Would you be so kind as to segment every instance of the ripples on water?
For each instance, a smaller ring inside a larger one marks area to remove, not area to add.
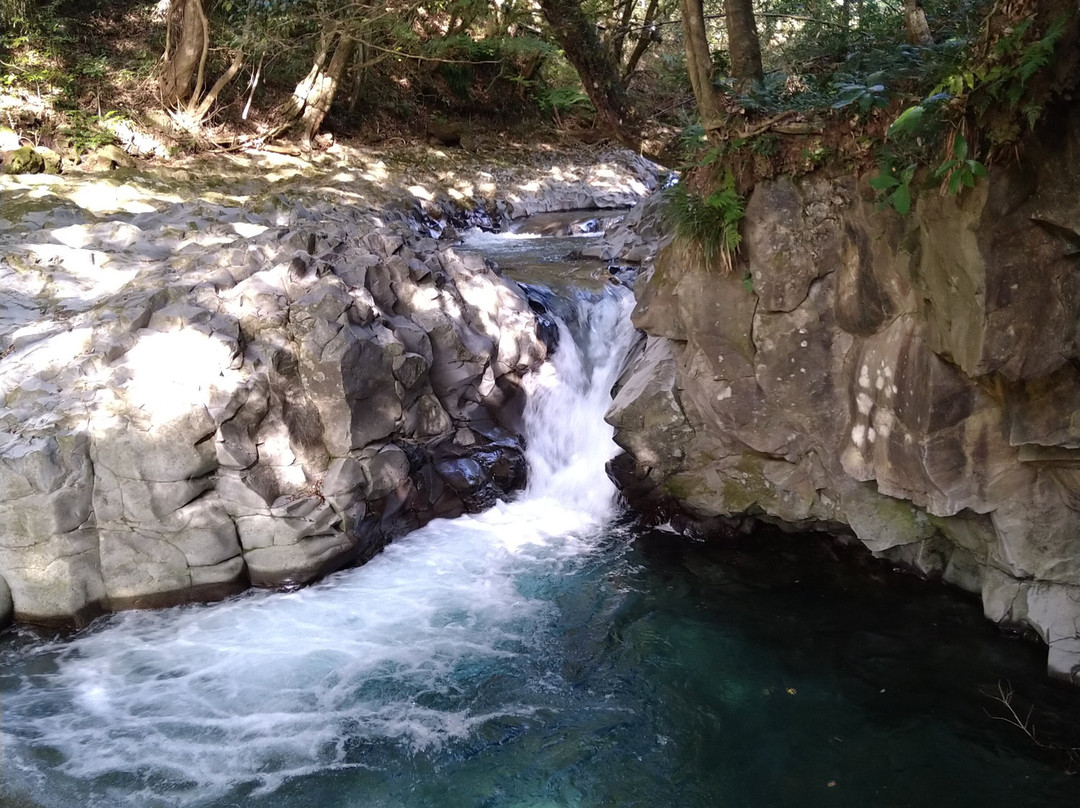
[[[1077,696],[1044,682],[1037,650],[996,639],[971,602],[873,566],[852,572],[815,538],[756,537],[764,552],[705,546],[620,522],[602,465],[615,451],[602,416],[628,333],[625,294],[612,289],[578,319],[582,352],[560,350],[558,361],[530,381],[530,489],[518,500],[477,516],[437,522],[395,543],[370,563],[293,594],[253,592],[224,603],[110,616],[73,639],[44,642],[22,635],[4,644],[0,660],[2,805],[85,806],[342,806],[650,806],[1047,806],[1076,796],[1076,783],[984,710],[994,705],[980,690],[1006,677],[1063,715],[1077,707]]]

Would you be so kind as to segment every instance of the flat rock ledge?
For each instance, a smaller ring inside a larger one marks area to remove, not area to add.
[[[926,193],[906,219],[879,209],[867,180],[813,176],[760,183],[747,203],[742,263],[727,277],[706,271],[697,253],[680,242],[667,245],[638,285],[634,323],[648,335],[622,379],[609,417],[624,453],[610,467],[626,496],[640,507],[672,503],[697,519],[737,524],[748,517],[804,528],[854,533],[874,554],[980,595],[988,619],[1038,636],[1047,646],[1050,675],[1080,685],[1080,345],[1080,268],[1075,239],[1080,232],[1080,117],[1071,111],[1027,144],[1023,167],[1001,168],[958,200]]]
[[[82,624],[104,611],[220,598],[249,586],[297,586],[370,557],[394,537],[436,518],[478,509],[524,485],[526,470],[520,433],[521,377],[544,360],[548,351],[523,290],[478,258],[416,231],[406,221],[418,194],[374,189],[379,178],[331,166],[318,177],[298,168],[292,175],[232,181],[193,180],[190,170],[132,171],[79,179],[40,176],[0,179],[0,442],[0,625],[11,619],[44,624]],[[655,175],[630,155],[623,168],[601,177],[533,176],[492,191],[497,202],[516,211],[626,206],[655,186]]]

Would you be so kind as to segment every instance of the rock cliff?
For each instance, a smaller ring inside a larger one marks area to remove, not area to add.
[[[686,245],[677,242],[664,247],[647,282],[639,282],[635,323],[648,336],[623,378],[609,417],[624,452],[611,469],[633,502],[674,502],[699,519],[751,516],[799,527],[850,531],[876,554],[981,594],[986,616],[1004,625],[1033,629],[1048,646],[1050,674],[1080,683],[1080,259],[1080,117],[1074,110],[1060,115],[1028,143],[1019,165],[999,169],[958,200],[926,192],[906,219],[878,208],[866,179],[812,176],[760,183],[746,209],[743,276],[708,274]]]

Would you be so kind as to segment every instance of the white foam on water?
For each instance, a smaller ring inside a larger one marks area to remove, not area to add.
[[[197,805],[246,789],[264,793],[301,774],[367,765],[356,744],[392,744],[412,755],[463,737],[494,717],[530,715],[528,698],[492,700],[483,683],[506,662],[534,650],[555,607],[522,591],[523,576],[555,572],[590,552],[597,531],[613,514],[617,495],[603,468],[615,449],[603,415],[630,336],[628,292],[614,288],[579,314],[581,350],[565,327],[555,359],[528,380],[527,432],[530,481],[524,496],[479,515],[436,521],[393,544],[364,567],[340,573],[317,585],[288,594],[256,592],[219,604],[116,615],[73,639],[4,651],[0,672],[2,764],[5,781],[47,805]]]
[[[540,233],[522,233],[510,231],[493,232],[476,229],[470,229],[464,234],[466,243],[470,250],[483,253],[488,248],[498,248],[509,243],[521,241],[534,241],[546,237]]]

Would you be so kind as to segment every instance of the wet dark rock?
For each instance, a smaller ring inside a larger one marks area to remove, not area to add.
[[[460,232],[472,229],[477,229],[487,232],[498,232],[501,227],[496,215],[482,205],[478,205],[470,207],[461,207],[455,206],[446,214],[446,219],[449,226]]]
[[[521,445],[514,445],[497,451],[490,449],[481,449],[474,452],[471,456],[486,470],[491,482],[499,490],[500,496],[505,496],[524,487],[527,480],[527,466]]]
[[[468,457],[463,457],[439,461],[436,465],[436,469],[448,484],[461,494],[467,494],[475,492],[487,483],[487,476],[479,463]]]
[[[559,340],[559,333],[558,322],[549,310],[549,306],[556,297],[548,288],[527,284],[519,284],[525,293],[530,308],[536,316],[537,324],[537,336],[547,347],[549,353],[554,353],[557,348]]]
[[[638,266],[626,265],[612,264],[608,266],[608,271],[611,276],[613,281],[623,284],[629,288],[633,289],[640,270]]]
[[[12,622],[14,614],[12,598],[10,589],[3,577],[0,577],[0,631]]]

